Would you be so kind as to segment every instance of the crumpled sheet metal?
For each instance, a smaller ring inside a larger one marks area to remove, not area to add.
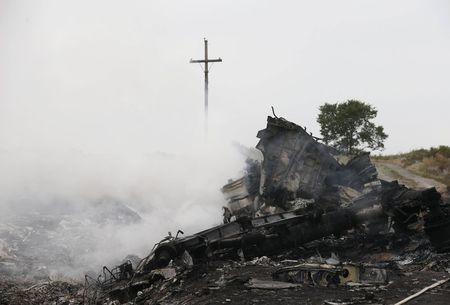
[[[297,198],[312,199],[324,199],[330,201],[336,187],[346,187],[357,192],[362,192],[367,184],[377,180],[378,173],[367,152],[356,156],[346,156],[346,163],[340,162],[342,156],[339,151],[320,142],[302,127],[281,118],[268,116],[267,121],[267,127],[258,132],[257,136],[260,140],[256,147],[263,154],[263,161],[247,159],[246,164],[245,175],[240,179],[228,182],[221,190],[228,201],[228,207],[236,217],[242,215],[254,216],[261,207],[273,206],[286,210],[292,209],[290,202]],[[332,201],[339,201],[339,194],[337,199]],[[343,198],[344,202],[349,200]]]
[[[273,201],[280,205],[289,199],[288,197],[292,194],[302,193],[308,197],[315,197],[323,191],[326,185],[325,181],[329,174],[340,167],[338,163],[328,152],[325,146],[317,141],[301,127],[282,118],[276,118],[268,117],[266,129],[259,131],[257,136],[260,140],[256,147],[263,153],[264,157],[261,174],[260,192],[266,200]]]

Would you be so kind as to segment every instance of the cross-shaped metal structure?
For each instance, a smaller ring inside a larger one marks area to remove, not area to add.
[[[189,63],[204,63],[204,69],[203,67],[205,83],[204,91],[204,97],[205,117],[205,132],[207,132],[208,120],[208,86],[209,80],[208,78],[209,68],[208,64],[211,63],[218,62],[222,62],[222,58],[214,59],[209,59],[208,56],[208,41],[205,37],[204,42],[204,55],[205,55],[204,59],[200,60],[195,60],[191,59]]]

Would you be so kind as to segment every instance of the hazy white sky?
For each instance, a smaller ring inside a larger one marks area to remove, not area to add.
[[[236,140],[252,147],[256,142],[256,132],[264,126],[272,104],[279,115],[305,126],[317,135],[319,129],[316,120],[318,105],[354,98],[374,104],[379,110],[378,120],[390,136],[386,144],[386,153],[394,153],[420,147],[450,143],[450,1],[359,1],[213,1],[209,0],[175,1],[34,1],[0,0],[0,148],[4,150],[73,150],[89,152],[123,152],[176,151],[179,146],[190,146],[203,136],[203,78],[200,66],[187,63],[189,59],[201,57],[203,53],[203,36],[210,40],[210,56],[223,58],[224,62],[212,66],[210,93],[210,138],[222,137],[227,141]]]

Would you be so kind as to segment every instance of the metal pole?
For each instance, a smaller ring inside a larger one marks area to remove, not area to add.
[[[204,39],[205,55],[205,67],[204,71],[205,77],[205,90],[204,94],[205,118],[205,132],[207,135],[208,129],[208,81],[209,83],[208,74],[209,73],[208,66],[208,43],[207,39]]]
[[[197,63],[204,64],[204,74],[205,82],[204,95],[205,127],[205,136],[207,135],[208,125],[208,94],[209,88],[208,90],[209,80],[209,63],[219,62],[223,62],[221,58],[213,59],[209,59],[208,56],[208,42],[206,38],[204,38],[204,59],[198,60],[191,59],[189,63]]]

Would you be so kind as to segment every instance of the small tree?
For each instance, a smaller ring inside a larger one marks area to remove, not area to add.
[[[384,148],[384,141],[388,136],[384,131],[383,127],[375,125],[372,121],[377,115],[377,110],[369,104],[356,100],[349,100],[343,103],[330,104],[326,103],[319,107],[320,112],[317,121],[321,127],[321,133],[326,144],[333,146],[350,154],[353,154],[366,149],[376,150],[380,150]]]

